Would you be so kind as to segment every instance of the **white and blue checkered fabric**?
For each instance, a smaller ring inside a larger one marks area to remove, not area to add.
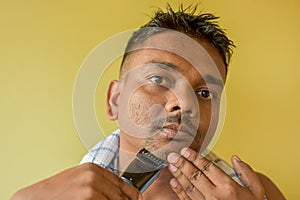
[[[109,170],[116,174],[117,174],[117,171],[119,150],[120,130],[117,130],[114,132],[106,138],[98,143],[85,155],[80,163],[80,164],[90,162],[97,164],[100,166]],[[242,185],[241,181],[238,174],[236,172],[231,166],[224,161],[218,157],[212,152],[210,152],[206,157],[207,159],[211,161],[237,182]]]

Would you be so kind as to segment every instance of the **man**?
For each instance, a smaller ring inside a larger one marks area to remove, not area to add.
[[[167,12],[158,11],[150,22],[133,34],[127,46],[121,67],[120,80],[111,82],[107,94],[107,117],[112,120],[118,120],[120,129],[96,145],[82,160],[82,164],[35,184],[16,193],[11,199],[147,199],[239,199],[254,199],[258,200],[267,199],[284,199],[283,195],[271,181],[263,175],[256,173],[245,163],[235,156],[231,159],[235,172],[218,158],[210,154],[206,157],[200,156],[207,153],[206,149],[213,136],[218,124],[220,101],[231,55],[233,44],[213,21],[217,18],[209,14],[196,14],[194,9],[189,13],[181,8],[177,13],[168,7]],[[137,152],[144,147],[169,164],[162,170],[157,180],[142,194],[134,187],[122,180],[119,176],[132,160]]]

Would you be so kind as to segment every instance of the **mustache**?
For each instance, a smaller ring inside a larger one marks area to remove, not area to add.
[[[162,118],[152,121],[151,125],[153,130],[158,128],[162,128],[165,123],[178,123],[179,125],[183,124],[190,128],[191,133],[192,133],[196,132],[198,128],[194,125],[189,117],[185,115],[180,116],[182,115],[175,114],[177,115],[171,115],[165,118]]]

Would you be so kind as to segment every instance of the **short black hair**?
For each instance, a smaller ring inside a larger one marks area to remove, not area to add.
[[[197,38],[204,39],[211,43],[219,52],[224,62],[226,69],[226,74],[227,74],[229,62],[233,53],[233,49],[235,46],[231,40],[227,36],[223,29],[222,30],[215,20],[220,19],[212,14],[206,13],[197,13],[197,6],[189,6],[185,8],[181,5],[176,13],[168,3],[166,12],[160,9],[157,10],[154,15],[149,22],[144,25],[139,29],[133,33],[127,44],[123,58],[120,71],[122,71],[122,66],[126,58],[132,49],[137,45],[141,43],[151,36],[155,34],[169,29],[181,32],[193,38]]]

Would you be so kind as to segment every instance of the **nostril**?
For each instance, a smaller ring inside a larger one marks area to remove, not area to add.
[[[180,110],[180,107],[178,106],[174,106],[172,110],[175,111]]]
[[[188,109],[190,110],[186,110],[186,114],[191,115],[192,114],[192,110]]]

